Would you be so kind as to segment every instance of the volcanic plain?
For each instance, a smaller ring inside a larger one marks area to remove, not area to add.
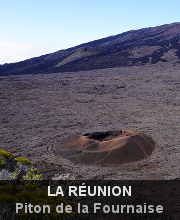
[[[147,64],[142,66],[122,67],[76,72],[69,72],[46,74],[35,74],[11,76],[0,76],[0,144],[1,148],[9,151],[18,156],[22,156],[26,157],[32,161],[44,178],[52,178],[67,174],[72,178],[81,179],[173,179],[180,178],[180,165],[179,161],[180,155],[180,64],[168,62],[169,63],[159,62],[156,64]],[[153,138],[157,144],[151,156],[140,161],[117,166],[73,164],[74,163],[55,154],[54,147],[57,142],[72,135],[80,135],[85,133],[102,131],[117,130],[124,130],[128,129],[143,132]]]

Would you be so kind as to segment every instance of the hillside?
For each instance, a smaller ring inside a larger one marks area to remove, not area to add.
[[[151,28],[145,28],[138,30],[134,30],[113,36],[97,40],[64,50],[57,51],[57,52],[30,59],[16,63],[0,65],[0,75],[14,75],[25,74],[46,73],[63,72],[80,71],[118,67],[141,65],[149,63],[154,64],[160,62],[180,63],[180,23],[172,23],[174,24],[169,24]]]

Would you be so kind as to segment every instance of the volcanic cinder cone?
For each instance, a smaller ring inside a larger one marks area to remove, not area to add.
[[[60,142],[60,143],[55,146],[55,153],[78,164],[106,165],[114,164],[118,165],[126,163],[133,162],[141,160],[150,156],[155,147],[155,143],[153,139],[142,133],[136,131],[126,130],[121,131],[117,131],[99,132],[89,133],[79,136],[73,136]]]

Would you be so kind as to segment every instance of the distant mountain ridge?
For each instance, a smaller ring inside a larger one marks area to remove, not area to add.
[[[80,71],[98,69],[127,66],[142,65],[149,63],[154,64],[158,62],[169,62],[180,63],[180,22],[175,23],[149,28],[145,28],[126,32],[116,35],[86,43],[64,50],[60,50],[54,53],[44,55],[16,63],[0,65],[0,75],[9,75],[30,74],[43,73],[66,72]]]

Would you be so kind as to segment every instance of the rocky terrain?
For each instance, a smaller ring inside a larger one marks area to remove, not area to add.
[[[154,64],[160,62],[172,62],[179,63],[180,59],[180,23],[174,23],[151,28],[145,28],[138,30],[134,30],[123,33],[83,44],[65,50],[61,50],[54,53],[48,54],[16,63],[1,65],[0,68],[0,75],[8,75],[31,74],[43,73],[66,72],[83,71],[87,70],[102,69],[116,67],[120,67],[150,64]]]
[[[49,74],[24,75],[4,76],[0,77],[0,145],[2,149],[12,152],[17,156],[23,156],[31,160],[43,174],[45,178],[51,178],[58,174],[67,174],[78,179],[171,179],[180,178],[180,95],[180,64],[175,60],[167,62],[160,61],[155,64],[148,63],[142,66],[120,67],[77,72],[69,72]],[[150,157],[139,162],[131,163],[120,166],[105,166],[75,165],[71,162],[55,154],[53,147],[58,141],[72,135],[78,135],[91,132],[113,130],[119,130],[122,129],[128,129],[137,130],[153,137],[156,143],[155,149]]]

